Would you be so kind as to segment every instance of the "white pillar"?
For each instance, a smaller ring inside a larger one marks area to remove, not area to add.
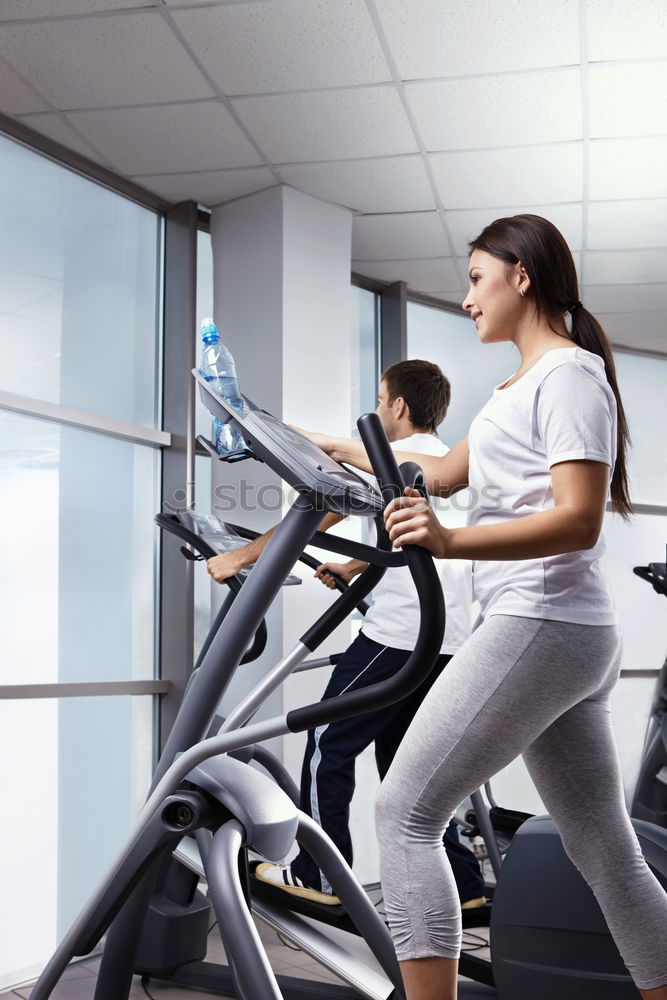
[[[214,313],[223,339],[234,356],[241,390],[256,403],[289,423],[338,434],[348,434],[357,415],[351,413],[351,213],[346,209],[322,202],[282,185],[223,205],[214,211],[211,222],[214,269]],[[332,598],[326,589],[306,581],[301,587],[286,588],[268,616],[269,642],[261,660],[242,669],[223,704],[229,706],[292,645]],[[220,517],[263,531],[281,519],[276,476],[261,464],[249,461],[236,465],[216,464],[212,485],[226,502],[232,488],[238,504],[235,510],[217,510]],[[274,697],[264,715],[273,715],[320,696],[328,676],[319,671],[297,677],[283,698]],[[299,768],[303,739],[290,739],[285,746],[285,761],[295,772]],[[349,642],[350,629],[344,625],[321,651],[342,650]]]

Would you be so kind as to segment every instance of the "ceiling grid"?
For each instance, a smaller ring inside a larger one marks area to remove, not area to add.
[[[172,203],[192,198],[209,207],[282,183],[353,211],[353,270],[382,281],[405,280],[414,291],[457,304],[465,294],[467,243],[494,217],[528,210],[547,216],[565,233],[579,267],[582,300],[596,311],[615,343],[667,353],[667,4],[662,0],[526,0],[477,0],[473,7],[459,0],[4,0],[0,4],[0,111]]]

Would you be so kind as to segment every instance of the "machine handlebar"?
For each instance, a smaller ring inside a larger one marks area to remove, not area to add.
[[[421,546],[405,545],[402,550],[416,588],[420,607],[420,627],[414,650],[401,670],[388,680],[289,712],[285,718],[290,731],[299,732],[332,722],[353,717],[400,701],[414,691],[433,668],[440,653],[445,625],[445,609],[442,588],[430,553]],[[399,469],[379,418],[374,412],[361,417],[357,424],[385,501],[401,496],[406,485],[403,474]],[[402,470],[407,476],[409,484],[425,489],[420,468],[412,463],[404,463]],[[382,519],[378,517],[378,547],[388,548],[390,544]]]

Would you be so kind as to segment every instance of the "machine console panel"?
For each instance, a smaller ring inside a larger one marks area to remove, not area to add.
[[[247,539],[243,538],[231,527],[211,513],[201,513],[189,510],[179,513],[179,518],[184,526],[207,542],[217,552],[221,554],[240,548],[247,544]],[[301,579],[294,574],[289,574],[284,581],[283,586],[301,585]],[[254,566],[250,566],[240,571],[237,575],[246,578]]]

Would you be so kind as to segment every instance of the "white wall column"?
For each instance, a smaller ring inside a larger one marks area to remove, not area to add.
[[[280,185],[214,209],[211,223],[214,269],[214,312],[222,338],[235,358],[240,388],[255,402],[289,423],[342,435],[351,431],[351,212]],[[283,516],[277,477],[260,463],[250,461],[230,466],[217,462],[213,475],[213,507],[220,516],[263,532]],[[269,641],[261,659],[240,671],[222,706],[229,706],[293,644],[331,599],[331,593],[307,579],[300,587],[286,588],[267,618]],[[264,715],[271,715],[319,697],[328,678],[320,671],[298,676],[298,699],[288,686],[284,700],[276,695]],[[300,764],[303,740],[296,737],[285,742],[285,761],[295,772]],[[321,651],[343,649],[349,643],[349,627],[343,626]],[[229,497],[235,499],[235,510],[230,509]]]

